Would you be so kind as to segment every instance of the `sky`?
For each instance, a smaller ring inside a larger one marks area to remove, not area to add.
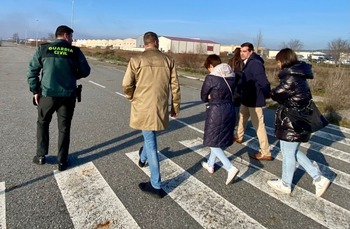
[[[292,40],[297,40],[301,41],[305,50],[327,49],[329,42],[339,38],[350,41],[350,0],[251,0],[247,1],[229,0],[155,0],[151,1],[137,0],[132,1],[118,0],[0,0],[0,39],[12,38],[14,33],[18,33],[20,39],[42,37],[48,37],[49,32],[53,34],[59,25],[67,25],[74,29],[74,39],[116,39],[135,38],[142,35],[149,30],[155,32],[160,36],[167,36],[187,38],[199,38],[203,40],[210,40],[225,45],[239,45],[245,42],[255,43],[257,36],[261,34],[262,46],[271,49],[280,49],[283,43],[287,43]]]

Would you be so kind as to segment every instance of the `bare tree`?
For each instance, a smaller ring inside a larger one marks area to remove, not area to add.
[[[262,45],[263,37],[260,29],[257,35],[253,41],[254,43],[255,49],[258,54],[262,54],[263,53],[259,53],[259,47],[260,49]]]
[[[332,40],[328,44],[329,54],[333,57],[336,62],[337,63],[338,63],[342,53],[348,52],[350,46],[348,41],[344,40],[340,38]]]
[[[302,49],[304,45],[303,44],[300,40],[296,39],[293,39],[291,40],[287,43],[283,42],[281,45],[281,48],[289,48],[295,51],[298,51]]]
[[[52,41],[53,40],[55,39],[55,35],[52,33],[48,33],[48,35],[47,39]]]

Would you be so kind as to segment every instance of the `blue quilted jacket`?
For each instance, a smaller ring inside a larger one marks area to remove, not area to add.
[[[207,102],[206,109],[206,115],[204,133],[203,145],[211,147],[217,147],[224,148],[233,144],[233,135],[235,119],[236,119],[232,99],[231,91],[234,92],[235,87],[234,80],[234,73],[228,64],[221,64],[216,66],[212,72],[208,75],[206,77],[202,86],[201,93],[201,99],[203,102]],[[230,90],[224,79],[224,76],[231,89]]]

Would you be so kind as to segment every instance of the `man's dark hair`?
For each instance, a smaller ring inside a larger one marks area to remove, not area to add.
[[[250,42],[246,42],[242,44],[241,47],[241,48],[244,47],[248,47],[248,51],[251,51],[249,52],[254,51],[254,47],[253,44],[249,43]]]
[[[209,55],[206,59],[204,63],[204,66],[207,70],[210,66],[211,64],[214,67],[222,63],[220,58],[219,56],[215,54],[210,54],[212,55]]]
[[[70,34],[72,34],[74,32],[73,29],[70,28],[70,27],[63,25],[59,26],[56,30],[55,35],[56,39],[58,36],[61,36],[65,34],[65,33]]]
[[[146,32],[144,35],[143,39],[144,41],[144,45],[147,45],[153,43],[157,41],[158,43],[158,35],[156,33],[152,32]]]

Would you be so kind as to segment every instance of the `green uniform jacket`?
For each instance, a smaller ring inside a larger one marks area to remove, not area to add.
[[[34,94],[42,94],[43,96],[56,97],[68,97],[76,95],[76,88],[77,84],[75,80],[86,77],[90,74],[90,67],[85,57],[79,48],[73,46],[64,40],[57,39],[51,43],[40,45],[37,49],[31,61],[30,61],[27,73],[27,78],[30,90]],[[39,77],[41,71],[41,80]]]

